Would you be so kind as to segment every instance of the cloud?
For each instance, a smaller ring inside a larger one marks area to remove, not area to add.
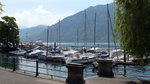
[[[43,5],[39,5],[38,7],[30,11],[26,10],[24,10],[24,11],[11,14],[8,15],[11,16],[12,16],[16,18],[16,21],[19,26],[28,27],[30,27],[42,24],[47,25],[51,25],[57,22],[59,18],[57,18],[57,16],[50,11],[45,9],[44,9]]]
[[[41,14],[47,14],[48,15],[53,14],[49,11],[44,9],[43,6],[44,5],[39,5],[38,8],[35,9],[35,12]]]

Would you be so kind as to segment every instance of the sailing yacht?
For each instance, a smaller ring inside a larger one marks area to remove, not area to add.
[[[96,55],[91,53],[87,53],[86,50],[87,52],[87,35],[86,22],[86,9],[85,11],[85,18],[84,31],[84,46],[83,50],[84,52],[83,53],[77,52],[70,54],[68,54],[68,56],[66,60],[66,63],[91,63],[89,62],[93,63],[92,62],[97,60]],[[78,33],[78,31],[76,32]],[[77,35],[78,35],[79,34],[77,34]],[[77,39],[77,41],[78,41],[78,40]]]
[[[109,8],[107,3],[107,22],[108,34],[108,49],[107,53],[101,55],[100,58],[106,58],[110,57],[110,40],[109,35],[110,37],[109,32],[109,23],[110,25],[109,21],[110,17],[109,19]]]

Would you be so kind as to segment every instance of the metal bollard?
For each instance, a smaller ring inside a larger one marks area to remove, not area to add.
[[[36,76],[35,74],[36,77],[39,76],[38,69],[38,60],[36,60]]]
[[[16,64],[15,61],[16,63],[16,58],[13,58],[13,71],[16,71]]]

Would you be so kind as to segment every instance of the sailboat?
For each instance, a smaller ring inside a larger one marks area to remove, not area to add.
[[[49,57],[48,55],[47,60],[58,61],[60,61],[64,62],[64,61],[67,56],[66,54],[63,54],[61,50],[62,50],[61,47],[61,34],[60,23],[60,19],[58,23],[57,34],[57,47],[58,45],[57,49],[58,50],[56,50],[49,52]]]
[[[85,53],[83,54],[79,53],[75,53],[73,54],[69,54],[67,59],[66,60],[66,64],[69,63],[81,63],[82,64],[91,63],[97,60],[95,54],[89,53]]]
[[[69,54],[66,60],[66,63],[84,63],[82,64],[87,63],[91,63],[97,60],[96,55],[91,53],[87,53],[86,51],[87,47],[87,35],[86,22],[86,9],[85,12],[85,18],[84,31],[84,52],[82,53],[76,52],[72,54]],[[78,33],[78,29],[77,32]],[[78,36],[78,34],[76,35]]]
[[[49,54],[47,53],[49,52],[48,49],[49,49],[48,44],[49,41],[48,40],[49,36],[48,38],[49,34],[49,27],[48,25],[47,32],[47,43],[46,48],[47,46],[46,50],[47,51],[43,50],[39,53],[37,53],[37,56],[39,60],[46,60]]]
[[[58,42],[58,50],[62,49],[61,48],[61,32],[60,25],[60,21],[59,19],[58,25],[57,34],[58,32],[57,36]]]
[[[103,54],[99,57],[102,58],[106,58],[110,57],[110,40],[109,35],[110,37],[109,32],[109,18],[110,20],[109,15],[109,8],[107,3],[107,22],[108,34],[108,50],[107,54]]]

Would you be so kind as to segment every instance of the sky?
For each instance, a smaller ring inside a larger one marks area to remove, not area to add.
[[[16,19],[16,23],[18,24],[19,28],[24,28],[31,27],[39,25],[52,25],[56,23],[64,18],[68,16],[70,16],[91,6],[102,5],[113,2],[113,0],[1,0],[0,2],[4,5],[3,8],[6,11],[4,12],[3,12],[1,16],[5,16],[6,15],[17,18]]]

